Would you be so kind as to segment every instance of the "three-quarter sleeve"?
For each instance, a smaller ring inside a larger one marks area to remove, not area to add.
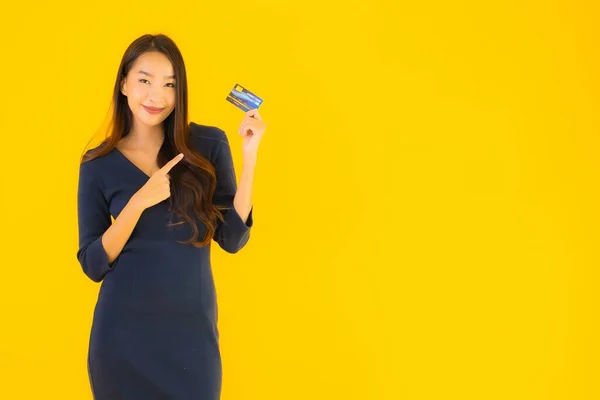
[[[78,213],[79,247],[77,253],[77,258],[85,274],[92,280],[96,282],[101,282],[107,272],[114,267],[108,263],[108,256],[102,244],[102,236],[106,230],[110,227],[111,223],[109,208],[107,202],[101,189],[100,183],[96,178],[92,171],[90,162],[81,164],[79,173],[77,207]]]
[[[228,139],[226,134],[223,131],[214,165],[216,172],[216,190],[213,199],[213,204],[225,205],[229,208],[223,211],[224,222],[216,220],[217,225],[213,239],[218,243],[221,248],[229,253],[235,253],[242,249],[249,240],[250,232],[253,222],[253,206],[245,223],[241,217],[233,206],[233,202],[237,189],[237,184],[232,155]]]

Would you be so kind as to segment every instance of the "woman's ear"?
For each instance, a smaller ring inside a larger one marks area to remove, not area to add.
[[[125,96],[127,96],[126,91],[126,79],[122,79],[121,82],[121,93]]]

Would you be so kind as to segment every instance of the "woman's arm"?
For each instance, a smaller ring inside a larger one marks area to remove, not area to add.
[[[256,156],[245,156],[240,181],[234,199],[234,206],[237,212],[245,223],[247,222],[248,216],[252,207],[252,189],[256,163]]]
[[[78,211],[79,245],[77,253],[77,258],[85,274],[95,282],[100,282],[109,271],[113,269],[113,263],[123,249],[142,213],[143,209],[134,195],[112,224],[108,205],[104,196],[100,183],[96,178],[88,163],[80,164],[80,170],[78,186]]]
[[[140,217],[144,210],[136,200],[134,195],[120,213],[112,224],[102,236],[102,243],[108,256],[109,263],[111,263],[118,257],[131,235]]]
[[[251,186],[254,173],[254,162],[245,163],[239,187],[237,183],[233,160],[228,138],[224,131],[221,131],[221,139],[214,166],[217,180],[215,193],[213,197],[213,203],[221,205],[226,205],[229,209],[223,212],[224,222],[216,219],[216,228],[213,238],[223,250],[229,253],[236,253],[244,247],[249,239],[251,227],[253,226],[253,217],[251,199]]]

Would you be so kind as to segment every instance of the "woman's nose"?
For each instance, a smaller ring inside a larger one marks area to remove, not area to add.
[[[157,104],[162,104],[162,103],[164,96],[164,90],[161,88],[151,88],[149,94],[149,100]]]

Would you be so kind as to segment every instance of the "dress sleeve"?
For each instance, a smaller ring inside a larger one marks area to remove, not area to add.
[[[233,206],[233,202],[237,189],[237,183],[231,151],[228,139],[226,134],[222,131],[222,136],[217,153],[215,164],[216,176],[217,181],[215,193],[213,197],[213,204],[225,205],[229,208],[223,211],[224,222],[216,220],[217,225],[213,238],[221,248],[229,253],[235,253],[242,249],[249,240],[250,230],[253,224],[253,206],[245,223]]]
[[[109,208],[99,183],[92,171],[89,163],[84,163],[80,165],[78,185],[78,196],[77,200],[79,239],[79,248],[77,252],[77,258],[84,272],[89,278],[95,282],[100,282],[104,277],[113,267],[108,261],[108,256],[102,244],[102,236],[106,230],[110,227],[111,223]]]

